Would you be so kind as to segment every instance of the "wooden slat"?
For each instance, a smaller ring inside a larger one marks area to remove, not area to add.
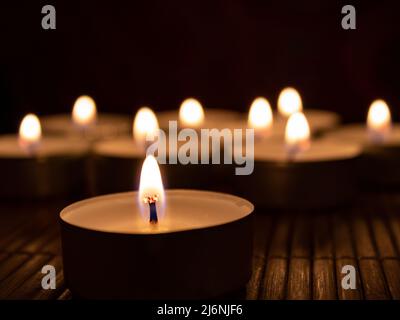
[[[39,253],[43,251],[41,249],[45,247],[49,242],[54,241],[57,237],[58,239],[58,231],[56,227],[52,225],[51,225],[44,230],[40,233],[35,236],[32,240],[28,242],[18,250],[21,252],[32,253]]]
[[[312,217],[306,216],[298,216],[295,220],[293,232],[293,236],[291,244],[291,257],[302,258],[310,258],[311,254],[311,224]]]
[[[25,281],[31,277],[35,273],[39,270],[40,271],[42,267],[46,264],[50,257],[41,255],[36,255],[27,260],[23,265],[1,282],[0,299],[4,299],[8,297],[11,293],[22,285],[24,285]]]
[[[397,257],[397,253],[394,244],[391,239],[390,232],[382,218],[382,212],[375,212],[378,213],[371,216],[371,226],[373,233],[378,252],[380,258],[393,258]]]
[[[287,298],[290,300],[308,300],[312,298],[311,288],[310,273],[310,260],[302,258],[291,258],[290,260],[288,280]]]
[[[286,293],[287,274],[288,260],[280,258],[270,258],[267,263],[262,286],[263,289],[261,293],[260,299],[273,300],[280,300],[285,299]]]
[[[358,263],[356,259],[345,258],[341,258],[336,260],[336,279],[338,294],[338,298],[341,300],[358,300],[363,298],[362,291],[362,287],[359,268],[358,267]],[[347,274],[342,274],[342,268],[347,265],[355,266],[356,272],[356,289],[344,289],[341,284],[343,277]]]
[[[400,253],[400,208],[398,212],[399,213],[392,212],[393,208],[388,214],[388,223],[389,229],[391,232],[392,238],[394,241],[398,253]]]
[[[271,244],[269,248],[269,257],[287,258],[289,254],[290,236],[291,220],[289,216],[280,216],[278,220],[274,226],[274,230],[272,235]]]
[[[4,260],[9,256],[7,253],[0,253],[0,263]]]
[[[72,299],[72,295],[70,291],[68,290],[70,289],[65,289],[65,291],[56,299],[61,300],[70,300]]]
[[[264,274],[267,251],[269,243],[271,236],[271,225],[273,219],[271,215],[261,214],[256,215],[255,228],[254,246],[253,259],[253,269],[252,276],[247,286],[246,295],[248,299],[253,300],[258,299],[263,275]]]
[[[382,300],[391,298],[386,286],[385,278],[381,269],[380,265],[379,260],[375,259],[360,259],[359,264],[363,286],[365,298],[368,300]]]
[[[331,219],[330,215],[324,214],[315,216],[313,226],[314,242],[314,258],[333,258],[333,243],[331,227],[332,227]]]
[[[2,280],[3,280],[8,276],[14,271],[17,269],[30,258],[27,254],[11,254],[7,256],[7,257],[0,265],[0,285]]]
[[[382,264],[386,280],[387,280],[388,287],[390,292],[393,299],[400,300],[400,261],[396,259],[383,259]]]
[[[350,227],[351,223],[351,219],[348,214],[345,216],[340,214],[334,216],[333,221],[333,235],[334,239],[335,255],[336,259],[341,258],[351,258],[355,257],[355,251],[353,245],[353,241],[351,235],[351,229]]]
[[[0,242],[0,247],[3,251],[8,252],[17,252],[20,248],[29,243],[39,236],[42,235],[49,226],[50,222],[48,221],[44,221],[39,223],[26,224],[21,228],[17,230],[13,233],[7,237],[3,238]]]
[[[378,257],[372,240],[372,236],[369,229],[368,223],[366,219],[365,215],[357,214],[353,221],[353,232],[357,255],[360,258],[373,258]]]
[[[265,258],[257,255],[256,254],[253,258],[253,266],[251,279],[249,281],[247,285],[246,291],[246,295],[247,299],[251,300],[255,300],[258,299],[259,293],[260,292],[261,280],[263,276],[265,265]]]
[[[334,264],[333,259],[315,259],[313,265],[313,298],[316,300],[335,300],[337,295],[336,294],[336,290]]]
[[[42,289],[41,282],[45,275],[41,273],[41,268],[44,267],[39,265],[39,268],[35,270],[32,276],[25,281],[22,285],[11,292],[7,299],[32,299],[36,296],[40,295],[45,298],[50,299],[52,296],[57,297],[63,289],[63,288],[59,286],[63,283],[60,278],[58,284],[56,280],[56,290],[46,290]],[[54,257],[47,261],[46,264],[54,266],[56,270],[56,276],[62,277],[62,270],[61,261],[59,257]]]
[[[259,213],[255,218],[255,225],[254,248],[254,254],[261,257],[265,257],[267,253],[267,249],[271,238],[271,230],[273,217],[270,215]]]

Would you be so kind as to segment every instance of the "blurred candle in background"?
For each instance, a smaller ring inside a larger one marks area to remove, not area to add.
[[[19,134],[0,135],[0,175],[5,182],[0,187],[0,198],[17,198],[22,200],[52,197],[80,197],[86,193],[86,175],[85,168],[88,145],[85,141],[63,137],[48,136],[42,133],[40,119],[35,114],[27,114],[22,120],[19,129]]]
[[[32,114],[27,114],[23,119],[20,125],[19,130],[19,143],[20,147],[29,153],[34,153],[38,147],[40,143],[42,135],[41,125],[39,119],[36,115]]]
[[[271,107],[269,103],[266,99],[262,97],[257,97],[253,102],[250,108],[248,116],[248,126],[254,129],[256,139],[257,138],[265,138],[269,136],[271,129],[273,125],[273,116]]]
[[[80,128],[78,129],[84,130],[91,126],[96,122],[97,116],[97,110],[95,102],[91,97],[86,95],[78,97],[73,107],[72,115],[73,122]]]
[[[302,101],[299,92],[295,89],[291,87],[287,87],[282,90],[279,96],[278,101],[278,110],[280,115],[286,118],[296,112],[302,111],[303,107]]]
[[[133,124],[133,137],[135,142],[138,147],[144,149],[147,144],[146,137],[151,133],[156,132],[159,128],[158,120],[154,112],[150,108],[146,107],[141,107],[138,111],[135,116]]]
[[[304,151],[308,149],[310,145],[310,131],[308,122],[306,118],[302,112],[295,112],[288,119],[285,131],[285,143],[289,158],[293,157],[298,153]]]
[[[189,98],[184,100],[181,105],[179,111],[179,118],[180,126],[182,127],[195,128],[199,128],[203,125],[205,116],[203,108],[199,101],[193,98]]]
[[[367,121],[368,132],[371,142],[376,143],[383,143],[388,137],[390,133],[391,129],[391,116],[390,111],[388,106],[384,100],[379,99],[372,102],[368,112]]]

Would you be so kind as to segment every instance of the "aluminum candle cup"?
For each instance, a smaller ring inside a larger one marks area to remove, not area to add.
[[[180,299],[209,298],[223,295],[241,288],[247,283],[251,274],[252,244],[253,238],[252,219],[253,205],[246,200],[226,194],[202,191],[186,190],[165,190],[165,216],[155,225],[150,223],[139,214],[138,192],[120,193],[93,198],[73,204],[62,211],[60,216],[64,269],[66,282],[74,297],[93,299]]]
[[[127,191],[134,189],[138,184],[138,180],[140,171],[140,167],[145,157],[145,151],[137,146],[132,138],[128,137],[122,138],[111,139],[98,142],[93,145],[93,166],[92,189],[95,195]],[[224,173],[220,170],[221,165],[193,164],[175,164],[169,164],[169,160],[166,156],[167,164],[160,164],[160,166],[165,184],[169,188],[193,188],[191,189],[216,188],[212,190],[220,190],[218,183],[218,176]]]
[[[30,154],[23,150],[20,146],[16,135],[6,135],[0,137],[0,172],[3,182],[0,186],[0,197],[26,199],[75,195],[82,194],[85,190],[85,175],[86,157],[88,150],[86,144],[79,141],[60,138],[43,138],[34,154]]]
[[[326,138],[340,143],[342,141],[357,143],[362,146],[362,156],[358,168],[358,175],[360,182],[362,188],[370,189],[383,188],[396,188],[400,187],[400,172],[399,168],[400,154],[400,126],[394,124],[384,141],[377,143],[373,143],[365,125],[361,124],[353,124],[344,126],[333,132],[326,135]]]
[[[313,141],[309,149],[300,153],[289,161],[284,145],[276,143],[260,143],[255,145],[255,163],[254,172],[248,176],[234,176],[234,182],[239,188],[239,194],[253,202],[257,208],[292,209],[313,209],[337,207],[350,203],[357,195],[356,177],[354,171],[361,149],[356,145],[345,145],[324,141]]]
[[[129,134],[131,131],[131,121],[130,117],[124,115],[110,114],[99,114],[97,120],[86,128],[83,128],[73,122],[71,115],[67,114],[62,114],[60,115],[53,115],[42,117],[42,126],[44,134],[69,136],[76,137],[83,137],[89,140],[96,140]]]

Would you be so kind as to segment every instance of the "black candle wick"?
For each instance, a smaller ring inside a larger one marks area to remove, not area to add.
[[[156,205],[156,202],[152,202],[152,203],[149,202],[150,211],[150,215],[149,222],[152,224],[156,224],[158,221]]]
[[[157,199],[158,201],[158,196],[156,195],[154,196],[150,196],[145,198],[145,202],[149,204],[149,208],[150,212],[149,222],[152,224],[156,224],[158,221],[157,211],[156,204]]]

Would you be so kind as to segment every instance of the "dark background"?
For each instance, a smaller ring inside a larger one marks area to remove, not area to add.
[[[278,93],[284,86],[293,85],[301,92],[305,107],[334,110],[340,113],[346,121],[364,120],[370,100],[380,97],[388,100],[395,118],[399,119],[400,85],[400,8],[396,1],[291,1],[284,0],[264,1],[259,0],[241,1],[119,1],[15,1],[3,1],[0,5],[1,18],[0,25],[0,132],[14,130],[25,112],[35,112],[41,115],[49,113],[70,112],[75,97],[84,93],[94,96],[100,111],[133,113],[143,103],[157,110],[176,108],[186,96],[196,96],[207,107],[230,108],[246,112],[252,99],[258,95],[265,95],[275,106]],[[346,4],[353,4],[357,11],[357,30],[342,30],[341,25],[341,7]],[[41,7],[46,4],[55,5],[57,12],[57,30],[43,30],[41,26]]]

